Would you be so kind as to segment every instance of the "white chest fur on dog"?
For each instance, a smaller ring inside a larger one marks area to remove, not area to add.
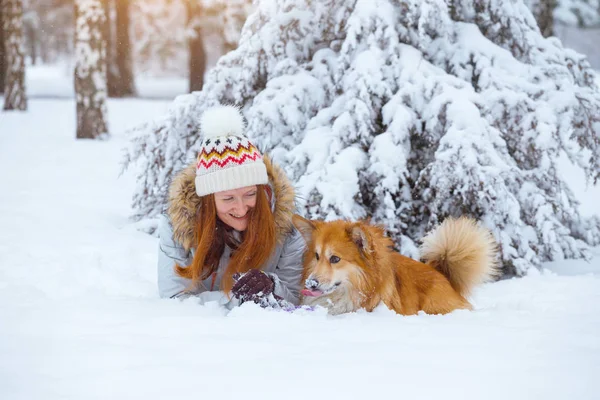
[[[342,287],[330,294],[317,297],[309,297],[305,296],[302,301],[302,304],[312,306],[321,306],[327,308],[330,315],[336,315],[351,312],[358,308],[354,303],[346,287]]]

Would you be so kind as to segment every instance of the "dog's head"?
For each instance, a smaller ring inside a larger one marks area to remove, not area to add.
[[[351,222],[339,220],[330,222],[312,221],[294,214],[293,223],[303,236],[307,244],[307,249],[304,255],[304,289],[301,294],[306,297],[318,297],[334,293],[339,290],[346,290],[356,301],[361,302],[361,298],[371,293],[375,284],[374,279],[377,274],[375,270],[376,246],[374,232],[377,228],[361,222]]]

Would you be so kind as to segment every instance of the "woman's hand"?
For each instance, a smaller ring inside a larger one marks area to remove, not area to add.
[[[261,305],[266,304],[265,299],[273,293],[275,284],[269,276],[257,269],[252,269],[242,275],[236,274],[232,277],[236,282],[232,289],[232,294],[242,303],[248,301],[252,301],[257,304]]]

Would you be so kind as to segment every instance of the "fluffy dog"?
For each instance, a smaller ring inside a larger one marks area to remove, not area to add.
[[[372,311],[381,301],[389,308],[403,315],[416,314],[421,310],[429,314],[445,314],[457,309],[473,309],[467,298],[473,287],[494,277],[497,273],[496,255],[497,246],[491,233],[469,218],[448,218],[425,237],[421,249],[422,263],[394,252],[392,239],[386,237],[383,228],[364,222],[333,221],[329,222],[311,221],[295,215],[292,221],[307,242],[307,249],[304,255],[304,270],[303,279],[305,286],[301,297],[302,305],[320,305],[329,309],[330,315],[355,311],[361,308]]]

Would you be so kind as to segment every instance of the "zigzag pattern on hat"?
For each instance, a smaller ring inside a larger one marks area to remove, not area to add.
[[[232,143],[226,146],[210,146],[213,148],[206,148],[209,146],[205,146],[199,154],[197,162],[197,169],[203,167],[207,169],[216,164],[221,167],[225,167],[230,162],[240,165],[249,160],[255,161],[258,159],[263,158],[256,148],[256,147],[246,140],[245,144],[236,140],[237,143]]]
[[[212,158],[215,157],[219,159],[223,159],[228,156],[239,157],[243,154],[251,154],[258,153],[257,149],[252,144],[248,142],[244,144],[238,142],[236,145],[232,146],[225,147],[221,149],[217,148],[207,149],[206,147],[202,149],[198,156],[198,160],[204,160],[208,161]]]
[[[204,160],[200,160],[197,165],[197,168],[204,167],[202,168],[208,169],[216,165],[222,168],[226,167],[230,162],[237,165],[241,165],[250,160],[255,161],[261,158],[260,154],[256,153],[252,154],[245,153],[241,157],[237,156],[229,156],[222,160],[216,158],[212,158],[208,163]]]

